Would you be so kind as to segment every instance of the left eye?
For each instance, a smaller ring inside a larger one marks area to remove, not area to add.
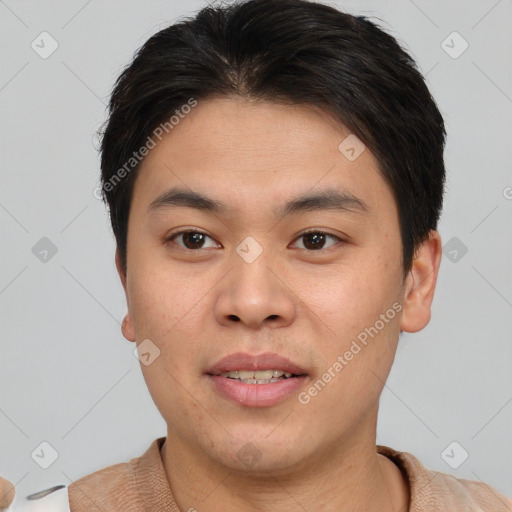
[[[326,239],[330,238],[335,241],[341,241],[341,239],[334,235],[320,231],[311,231],[302,234],[295,240],[305,239],[302,243],[303,247],[298,247],[301,248],[316,251],[327,249],[324,247]]]

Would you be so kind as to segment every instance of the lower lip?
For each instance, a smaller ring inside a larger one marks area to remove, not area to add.
[[[225,397],[232,400],[241,405],[251,407],[270,407],[284,400],[299,390],[304,384],[307,376],[301,376],[284,379],[276,382],[265,384],[249,384],[230,378],[210,375],[209,377],[218,392]]]

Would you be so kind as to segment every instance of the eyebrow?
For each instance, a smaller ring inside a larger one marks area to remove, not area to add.
[[[335,188],[329,188],[300,196],[289,201],[283,206],[274,209],[274,214],[279,217],[307,212],[329,210],[365,214],[369,213],[370,209],[363,200],[346,191],[339,190]],[[158,196],[147,208],[147,213],[152,214],[162,210],[166,210],[175,207],[188,207],[221,215],[230,209],[220,201],[199,193],[178,187],[174,187]]]

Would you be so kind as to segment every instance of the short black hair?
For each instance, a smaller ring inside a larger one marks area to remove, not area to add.
[[[411,267],[415,249],[428,238],[430,230],[435,230],[441,213],[445,182],[445,172],[443,156],[446,134],[442,116],[415,62],[393,37],[366,17],[351,15],[329,6],[305,0],[244,0],[225,5],[208,5],[192,17],[186,18],[161,30],[146,41],[116,81],[109,104],[109,115],[101,136],[102,195],[109,208],[111,222],[123,269],[127,271],[126,250],[128,221],[132,191],[141,157],[137,151],[145,145],[159,125],[172,126],[168,119],[187,105],[209,98],[235,96],[284,104],[315,105],[342,123],[363,142],[377,158],[380,172],[391,188],[397,204],[402,244],[404,279]]]

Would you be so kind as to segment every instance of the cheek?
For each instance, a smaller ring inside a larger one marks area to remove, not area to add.
[[[188,323],[198,315],[203,306],[198,301],[201,296],[201,288],[197,287],[200,283],[173,269],[169,268],[148,265],[143,267],[134,267],[133,278],[130,282],[130,307],[136,328],[138,339],[144,337],[152,339],[163,340],[171,336],[177,325],[181,326],[183,322]]]
[[[329,279],[320,279],[320,274],[307,276],[308,283],[304,282],[304,301],[313,312],[319,335],[316,339],[316,348],[324,355],[323,359],[327,369],[337,361],[339,356],[343,358],[343,369],[336,374],[341,377],[335,380],[342,386],[355,390],[370,384],[369,378],[375,383],[374,391],[366,390],[371,394],[376,395],[382,390],[376,375],[385,378],[392,364],[399,333],[399,292],[398,280],[400,273],[400,267],[378,257],[361,258],[355,265],[337,268],[333,267],[329,274]],[[332,393],[342,392],[336,384],[331,387]],[[312,287],[315,282],[323,286]],[[370,369],[374,371],[375,375],[371,374]]]
[[[173,357],[171,362],[166,355],[162,354],[151,366],[142,366],[142,372],[149,392],[156,407],[169,426],[173,425],[180,431],[180,435],[194,441],[194,436],[200,435],[201,437],[208,438],[208,432],[211,428],[212,421],[205,421],[205,407],[207,403],[183,374],[184,362],[179,363]],[[212,411],[213,416],[216,411]]]
[[[139,270],[132,284],[133,300],[132,311],[137,341],[149,339],[160,349],[160,354],[153,364],[147,367],[142,366],[145,381],[160,410],[159,402],[166,404],[179,401],[182,390],[180,383],[188,389],[196,384],[194,381],[199,375],[198,359],[205,351],[205,327],[211,318],[211,307],[205,297],[201,300],[208,288],[206,279],[195,279],[175,271],[157,272],[154,266]]]
[[[340,264],[308,272],[306,277],[302,277],[300,299],[317,315],[319,320],[324,322],[326,327],[332,329],[334,335],[346,337],[375,319],[392,304],[387,305],[391,289],[388,277],[374,261],[365,261],[359,257],[357,262]]]

